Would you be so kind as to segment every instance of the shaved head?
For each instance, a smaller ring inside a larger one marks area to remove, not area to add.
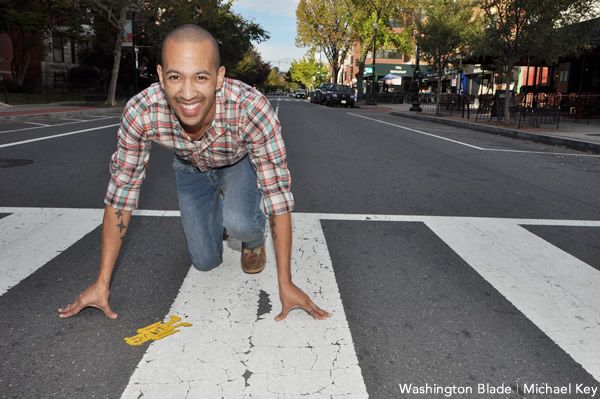
[[[169,41],[182,42],[202,42],[207,41],[212,45],[211,47],[214,52],[214,58],[217,70],[220,66],[220,56],[218,43],[212,34],[202,27],[192,24],[186,24],[176,28],[167,35],[162,42],[161,55],[161,64],[164,64],[165,48]]]

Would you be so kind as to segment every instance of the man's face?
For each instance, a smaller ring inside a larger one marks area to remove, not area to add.
[[[168,103],[175,113],[186,133],[191,134],[203,133],[214,117],[216,90],[221,88],[226,68],[216,66],[214,49],[209,41],[194,42],[190,41],[179,42],[172,40],[168,40],[163,51],[163,65],[158,65],[157,70],[161,86],[166,94]]]

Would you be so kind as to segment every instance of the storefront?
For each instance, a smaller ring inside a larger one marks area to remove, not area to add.
[[[377,81],[385,76],[389,74],[397,75],[401,79],[394,79],[386,82],[387,85],[394,86],[401,91],[409,91],[415,66],[414,64],[387,64],[383,63],[377,64],[376,62],[375,74]],[[365,81],[372,82],[373,76],[372,64],[366,63],[365,66],[364,74],[363,74]],[[433,69],[428,65],[420,65],[419,68],[421,78]]]

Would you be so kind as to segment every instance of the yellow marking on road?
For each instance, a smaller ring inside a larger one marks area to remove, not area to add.
[[[178,327],[188,327],[193,325],[190,323],[184,322],[174,325],[173,324],[182,320],[176,316],[170,316],[171,320],[167,323],[157,322],[137,330],[138,334],[134,336],[123,338],[129,345],[136,346],[151,340],[158,340],[180,331],[175,329]]]

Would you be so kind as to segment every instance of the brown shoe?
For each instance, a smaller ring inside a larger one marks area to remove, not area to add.
[[[253,274],[261,272],[264,268],[266,264],[266,256],[264,243],[263,245],[255,249],[250,250],[245,248],[242,249],[241,262],[242,269],[246,273]]]

